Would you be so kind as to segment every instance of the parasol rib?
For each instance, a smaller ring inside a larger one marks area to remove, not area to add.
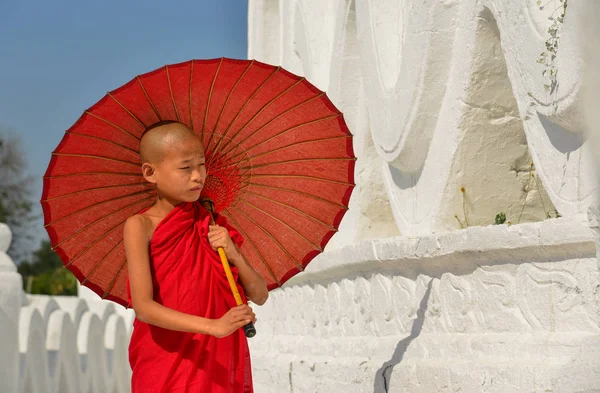
[[[191,63],[190,71],[189,86],[189,94],[188,98],[189,106],[189,115],[190,127],[193,131],[194,127],[193,122],[192,99],[193,77],[194,61],[192,58]]]
[[[333,231],[337,231],[337,229],[313,216],[310,215],[288,204],[281,202],[260,194],[250,191],[246,190],[245,193],[255,195],[253,196],[259,197],[266,200],[270,202],[290,209],[301,215],[302,215],[312,220],[325,226],[329,229]]]
[[[86,134],[82,134],[77,132],[68,131],[64,133],[66,134],[75,135],[86,138],[93,139],[106,142],[110,144],[124,149],[139,155],[139,151],[128,147],[124,145],[105,138],[100,137]]]
[[[263,87],[282,67],[277,67],[258,87],[246,101],[242,107],[231,122],[222,135],[222,137],[219,141],[214,150],[214,152],[218,151],[218,150],[223,139],[228,133],[230,129],[234,123],[246,107],[253,99],[254,97]]]
[[[273,235],[259,224],[253,219],[243,211],[241,209],[232,206],[232,208],[236,210],[243,215],[248,219],[255,224],[257,228],[259,228],[276,243],[279,248],[291,259],[291,261],[295,263],[302,272],[304,268],[289,252],[277,239],[275,239]]]
[[[117,200],[122,199],[133,196],[140,195],[147,193],[152,190],[142,190],[144,191],[139,191],[125,195],[109,199],[99,202],[93,204],[85,207],[74,212],[68,214],[62,217],[52,221],[44,225],[44,227],[50,226],[62,220],[71,216],[72,215],[106,203]]]
[[[230,215],[226,212],[224,210],[221,214],[227,217],[231,221],[235,224],[236,228],[242,235],[252,246],[267,270],[275,282],[281,287],[281,282],[279,281],[269,265],[260,251],[253,242],[247,235],[236,220]]]
[[[169,72],[168,65],[165,65],[165,68],[168,85],[171,99],[172,103],[176,116],[177,121],[179,122],[180,120],[179,114],[177,109],[173,93],[171,84]]]
[[[283,112],[273,117],[273,118],[243,139],[247,140],[249,139],[273,122],[289,112],[309,103],[314,100],[324,95],[324,93],[320,93],[308,99],[293,106],[289,108]],[[230,149],[223,152],[222,155],[227,155],[231,151],[231,147]],[[238,132],[234,137],[242,131],[245,126],[238,131]],[[222,148],[223,149],[228,148],[229,143]]]
[[[213,130],[209,139],[209,140],[205,146],[205,149],[208,150],[214,136],[216,132],[218,125],[225,110],[229,102],[231,96],[237,87],[240,82],[254,63],[254,60],[252,60],[238,79],[231,90],[229,92],[226,99],[213,128]]]
[[[82,285],[86,285],[84,284],[89,281],[97,269],[102,266],[103,263],[107,260],[108,256],[122,244],[123,244],[123,240],[120,240],[94,267],[87,275],[85,279],[81,282]],[[68,263],[70,264],[72,263],[75,258],[74,258]]]
[[[48,176],[44,176],[43,179],[56,179],[70,177],[84,176],[95,175],[111,175],[126,176],[143,177],[143,173],[137,173],[117,172],[82,172],[78,173],[73,173],[61,175]]]
[[[305,78],[301,78],[291,85],[282,92],[270,100],[256,113],[241,127],[237,131],[229,140],[232,140],[255,119],[270,105],[285,94],[305,80]],[[225,143],[227,144],[221,148],[223,149],[228,146],[229,143]],[[212,153],[216,153],[218,151],[215,147],[215,151]]]
[[[254,186],[272,189],[282,191],[288,192],[295,193],[324,202],[325,202],[343,209],[349,209],[345,205],[334,202],[315,195],[292,189],[285,188],[268,185],[257,183],[247,182],[246,188],[250,186]],[[247,190],[244,192],[252,192]]]
[[[140,119],[128,109],[111,93],[107,93],[107,95],[111,98],[124,110],[135,120],[145,129],[147,127],[141,119]],[[140,138],[135,137],[138,139]]]
[[[125,259],[125,260],[117,272],[114,277],[111,281],[108,288],[107,289],[104,293],[102,297],[102,299],[105,299],[107,295],[109,295],[117,280],[119,278],[124,267],[127,263],[127,259]]]
[[[249,166],[244,167],[240,167],[240,169],[246,169],[250,168],[255,169],[271,166],[282,164],[295,163],[305,162],[326,161],[354,161],[357,159],[350,157],[335,157],[331,158],[309,158],[301,159],[287,160],[268,163],[260,164],[256,164]]]
[[[276,120],[285,115],[291,111],[311,102],[316,99],[324,95],[324,92],[314,96],[308,99],[289,108],[283,112],[277,115],[243,139],[247,140],[251,138],[266,127]],[[235,147],[222,153],[222,155],[226,155],[230,153]],[[223,147],[224,150],[227,146]]]
[[[136,166],[136,168],[139,168],[140,164],[139,163],[135,163],[128,161],[109,157],[92,155],[90,154],[66,153],[54,153],[53,151],[52,155],[54,156],[73,157],[78,157],[95,158],[99,159],[128,164]]]
[[[268,177],[272,177],[299,178],[314,180],[321,181],[338,184],[343,185],[351,186],[355,186],[355,184],[346,182],[329,179],[321,178],[312,176],[302,175],[275,174],[253,174],[251,178]]]
[[[151,100],[139,76],[136,76],[136,78],[146,98],[158,119],[160,121],[162,121],[163,120],[158,111]]]
[[[223,62],[224,58],[221,58],[213,79],[209,92],[206,108],[204,121],[202,125],[202,131],[201,138],[202,142],[204,141],[204,137],[205,129],[208,117],[208,115],[212,98],[212,95],[214,88],[215,83],[217,78],[219,74],[220,69]]]
[[[321,247],[316,245],[295,229],[280,219],[274,216],[255,205],[245,200],[240,200],[240,202],[252,207],[253,208],[271,218],[277,221],[292,231],[296,233],[296,235],[297,235],[303,239],[315,249],[321,252],[323,251]]]
[[[252,156],[245,157],[237,161],[234,161],[226,165],[222,166],[216,168],[217,170],[223,168],[236,167],[240,167],[240,164],[251,160],[260,157],[292,147],[295,147],[300,145],[331,140],[342,139],[348,139],[353,137],[349,135],[343,135],[345,136],[340,136],[325,138],[315,139],[298,142],[294,142],[290,144],[283,146]],[[240,155],[238,154],[236,157]]]
[[[340,117],[342,115],[339,114],[335,115],[329,116],[302,123],[297,125],[286,129],[264,140],[249,147],[245,151],[246,153],[276,138],[285,134],[290,131],[292,131],[307,125],[310,125],[334,118]],[[329,137],[331,138],[315,139],[318,140],[325,140],[329,139],[346,137],[347,138],[351,138],[351,135],[341,135],[343,136]],[[230,158],[233,160],[240,155],[244,153],[238,153]],[[295,145],[295,143],[292,144],[287,146]],[[302,143],[301,141],[297,143]],[[252,156],[251,158],[256,157]]]
[[[96,244],[117,228],[121,226],[124,222],[124,221],[119,222],[119,223],[108,230],[103,234],[96,239],[76,255],[72,258],[69,261],[64,267],[68,267],[72,265],[79,258],[86,252]],[[121,243],[123,241],[121,240],[117,245]],[[105,256],[103,259],[107,258]],[[116,246],[112,248],[114,249]],[[112,252],[112,250],[108,253]],[[96,269],[95,267],[94,270]]]
[[[39,202],[47,202],[56,200],[86,192],[98,190],[102,190],[121,187],[125,187],[141,185],[146,185],[150,187],[149,183],[145,182],[138,182],[134,183],[131,183],[115,185],[96,187],[85,189],[80,190],[51,198],[43,199]],[[143,191],[155,190],[153,188],[149,188]]]
[[[85,230],[89,227],[121,211],[140,203],[144,202],[144,203],[148,200],[153,199],[153,195],[149,197],[145,198],[135,201],[135,202],[113,212],[93,221],[85,226],[79,229],[75,232],[64,239],[52,247],[52,250],[54,250],[61,246],[65,242],[69,240],[80,233]],[[45,227],[46,227],[52,224],[46,224]],[[79,210],[81,211],[85,209]]]
[[[293,143],[283,146],[252,156],[248,157],[248,159],[254,159],[260,157],[292,147],[300,145],[313,143],[317,142],[330,141],[340,139],[350,139],[353,137],[349,135],[342,136],[338,136],[326,138],[312,139]]]
[[[210,160],[211,164],[207,164],[207,167],[210,167],[210,171],[213,172],[218,172],[218,170],[230,167],[230,165],[220,165],[222,164],[226,161],[226,157],[220,156],[217,158],[212,158],[214,157],[211,152],[211,156],[209,158],[209,162]],[[243,148],[239,147],[242,149],[242,154],[243,152]]]
[[[108,120],[101,117],[89,111],[85,111],[84,113],[94,117],[99,120],[119,130],[138,141],[141,139],[132,134],[128,131],[117,125],[113,123]]]

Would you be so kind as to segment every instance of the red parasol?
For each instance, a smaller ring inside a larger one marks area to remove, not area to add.
[[[253,268],[263,276],[270,290],[278,287],[305,267],[323,248],[336,231],[345,212],[354,186],[353,178],[355,159],[352,146],[352,137],[340,113],[324,94],[306,80],[283,69],[256,61],[223,59],[195,60],[164,67],[140,76],[108,94],[83,114],[67,132],[54,152],[45,175],[42,203],[46,229],[54,249],[80,282],[102,297],[128,307],[126,288],[127,269],[122,237],[123,224],[127,218],[152,205],[156,198],[155,189],[142,178],[139,153],[139,138],[147,127],[160,121],[173,120],[186,124],[202,137],[206,150],[208,176],[202,193],[214,201],[215,209],[247,238],[241,250]]]

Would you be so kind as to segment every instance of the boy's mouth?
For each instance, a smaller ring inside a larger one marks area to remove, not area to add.
[[[200,186],[196,187],[195,187],[190,190],[192,191],[201,191],[202,187]]]

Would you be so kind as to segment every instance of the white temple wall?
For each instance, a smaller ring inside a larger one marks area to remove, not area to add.
[[[583,13],[581,3],[570,3],[561,34],[561,44],[556,57],[557,87],[550,92],[543,87],[550,82],[542,74],[544,67],[536,62],[545,45],[548,10],[540,11],[534,1],[440,1],[337,1],[327,2],[262,0],[250,2],[249,57],[283,66],[306,77],[328,93],[347,117],[353,117],[369,127],[354,126],[358,159],[369,133],[379,157],[386,163],[375,178],[381,177],[399,232],[405,235],[419,235],[462,228],[455,214],[464,222],[464,211],[470,226],[492,224],[497,213],[506,213],[511,223],[537,221],[557,212],[563,216],[585,215],[596,189],[589,143],[585,141],[581,108],[581,48],[577,39],[578,19]],[[371,208],[371,213],[380,218],[388,215]],[[351,244],[356,238],[349,232],[345,244]],[[360,113],[360,105],[365,105],[367,121]],[[385,213],[388,204],[383,202],[380,209]],[[363,226],[354,232],[365,232]],[[270,32],[268,26],[278,26]]]
[[[600,392],[599,360],[600,340],[600,308],[597,246],[596,183],[591,146],[583,113],[583,49],[580,24],[592,2],[569,2],[551,79],[537,61],[545,46],[551,9],[540,10],[534,0],[433,1],[343,0],[324,2],[301,0],[250,0],[249,7],[249,58],[287,67],[324,89],[344,114],[355,140],[357,186],[349,211],[325,253],[316,258],[305,272],[274,292],[265,307],[258,307],[259,335],[251,341],[257,390],[285,392],[434,392],[441,391],[496,392]],[[509,225],[492,226],[498,213],[505,213]]]
[[[398,237],[366,241],[323,254],[310,265],[306,273],[293,279],[282,289],[273,292],[268,303],[258,309],[258,335],[251,341],[256,387],[261,391],[296,392],[442,392],[449,391],[488,392],[567,392],[600,391],[599,355],[600,351],[600,280],[594,235],[584,221],[561,218],[513,226],[476,227],[444,234],[414,238]]]
[[[593,151],[597,152],[600,151],[600,112],[598,109],[598,102],[600,102],[600,76],[598,72],[600,66],[600,26],[597,22],[600,17],[600,3],[593,0],[586,0],[586,10],[582,19],[581,28],[581,40],[584,50],[584,59],[585,69],[584,73],[585,111],[588,126],[587,131],[587,135],[590,139]],[[590,224],[596,235],[597,248],[599,262],[600,260],[600,195],[597,195],[597,199],[590,209]],[[600,154],[595,154],[595,160],[596,168],[600,168]],[[597,170],[596,176],[600,185],[600,170]]]

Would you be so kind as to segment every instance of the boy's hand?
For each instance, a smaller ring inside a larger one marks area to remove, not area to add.
[[[251,322],[256,322],[256,318],[254,313],[248,305],[244,304],[231,309],[221,318],[214,320],[213,328],[211,334],[216,337],[220,338],[228,336],[240,328]]]
[[[209,228],[208,239],[211,246],[215,252],[219,247],[223,248],[228,259],[231,262],[235,265],[236,261],[240,260],[241,256],[235,246],[231,238],[230,238],[228,230],[224,227],[216,225],[210,225]]]

